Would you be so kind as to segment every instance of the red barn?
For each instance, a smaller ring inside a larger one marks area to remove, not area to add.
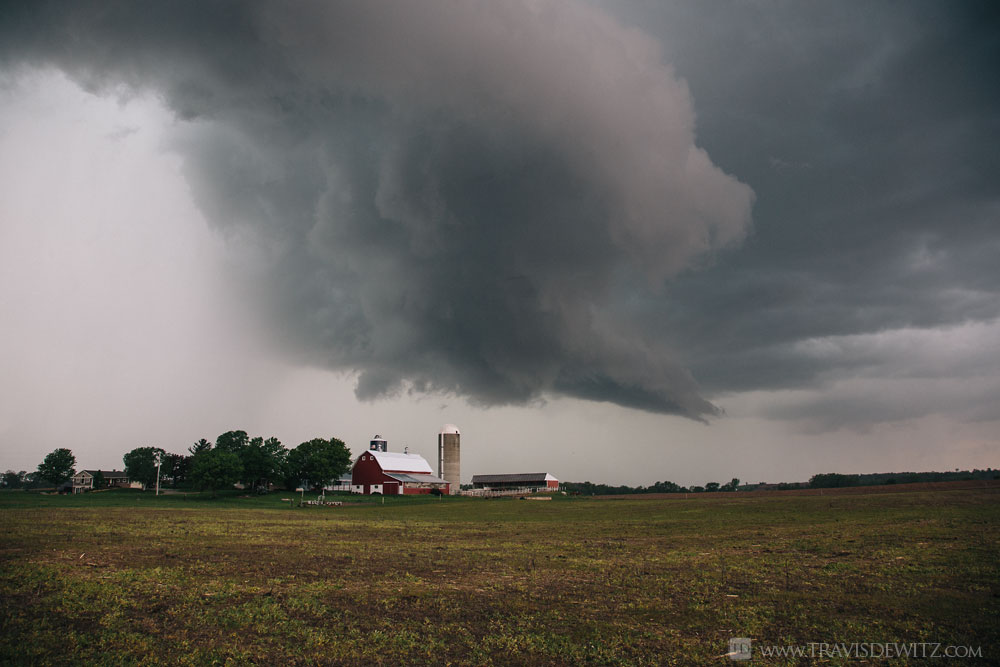
[[[372,450],[360,455],[354,465],[352,472],[352,492],[366,495],[376,493],[387,495],[408,494],[428,494],[437,489],[444,494],[450,493],[450,485],[447,481],[435,476],[429,464],[422,456],[411,454]]]

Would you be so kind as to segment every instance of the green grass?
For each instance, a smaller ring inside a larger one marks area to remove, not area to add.
[[[759,644],[806,644],[810,642],[931,642],[982,647],[981,664],[1000,661],[1000,503],[996,489],[859,496],[646,500],[559,499],[552,502],[387,497],[335,508],[290,508],[288,492],[259,497],[160,496],[120,491],[66,497],[0,493],[0,664],[590,664],[613,665],[719,664],[730,637],[749,637]]]
[[[0,491],[0,509],[18,509],[47,507],[62,508],[134,507],[146,509],[161,508],[185,508],[190,509],[205,508],[284,509],[290,506],[289,499],[297,506],[301,499],[312,500],[319,496],[315,492],[277,491],[264,495],[249,494],[243,491],[231,490],[214,492],[204,491],[164,491],[157,497],[154,492],[132,489],[108,489],[95,492],[62,495],[53,493],[14,491]],[[439,499],[432,496],[377,496],[364,496],[342,492],[327,492],[326,500],[339,500],[348,505],[391,504],[422,504]]]

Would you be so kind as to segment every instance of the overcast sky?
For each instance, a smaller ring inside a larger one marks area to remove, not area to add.
[[[121,468],[124,452],[146,444],[182,454],[196,440],[238,428],[294,446],[314,436],[341,437],[359,454],[374,433],[435,461],[436,433],[448,421],[462,429],[462,474],[547,471],[561,479],[633,484],[803,480],[816,473],[1000,467],[1000,23],[992,2],[575,2],[571,0],[451,2],[73,2],[4,3],[0,22],[0,469],[33,470],[54,447],[71,447],[81,468]]]

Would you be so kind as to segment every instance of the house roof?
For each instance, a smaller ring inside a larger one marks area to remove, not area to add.
[[[387,473],[388,476],[401,482],[441,484],[447,484],[447,481],[431,474],[392,473]]]
[[[399,472],[423,474],[434,474],[428,462],[421,455],[392,452],[369,451],[365,453],[374,456],[382,471],[387,473],[392,472]]]
[[[94,477],[99,471],[105,478],[112,477],[127,477],[127,473],[123,471],[113,470],[109,471],[105,470],[85,469],[87,470],[81,470],[76,474],[86,473]]]
[[[549,481],[558,481],[555,477],[547,473],[517,473],[513,474],[473,475],[472,480],[473,484],[510,483],[543,483]]]

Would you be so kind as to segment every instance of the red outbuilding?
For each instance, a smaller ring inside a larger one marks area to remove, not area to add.
[[[360,455],[353,466],[352,475],[352,492],[367,495],[377,493],[385,495],[420,494],[430,494],[436,489],[441,493],[446,494],[450,493],[450,483],[434,475],[429,463],[420,455],[382,451],[372,449]]]

